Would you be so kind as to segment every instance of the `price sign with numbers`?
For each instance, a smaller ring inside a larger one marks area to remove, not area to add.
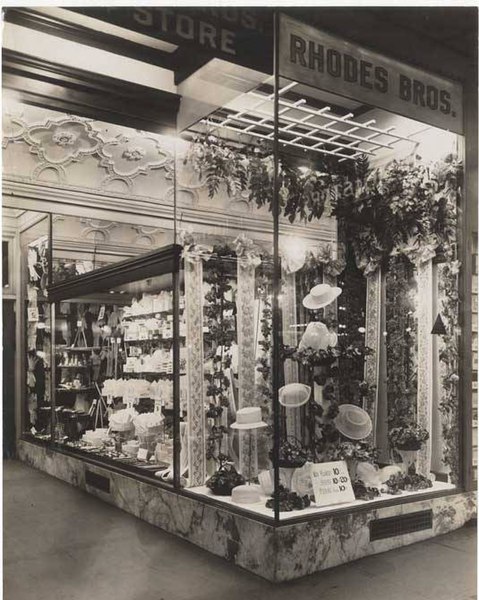
[[[325,506],[335,504],[350,502],[355,500],[347,465],[345,461],[336,461],[327,463],[313,464],[311,468],[311,472],[315,502],[319,506]]]

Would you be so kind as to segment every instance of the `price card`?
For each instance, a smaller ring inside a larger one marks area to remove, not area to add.
[[[105,305],[102,305],[100,308],[97,320],[100,321],[104,319],[105,313]]]
[[[31,322],[35,322],[39,321],[39,312],[37,307],[31,307],[27,309],[28,315],[28,321]]]
[[[82,327],[82,320],[77,320],[77,324],[76,322],[77,327]]]
[[[355,499],[347,466],[345,461],[330,462],[317,464],[313,464],[311,468],[311,473],[315,502],[319,506],[324,506],[354,501]]]
[[[120,339],[122,338],[116,338],[116,342],[119,346],[120,345],[122,340]]]
[[[36,435],[37,433],[37,431],[35,427],[33,425],[30,430],[33,435]]]
[[[148,450],[145,448],[139,448],[137,456],[138,461],[139,460],[144,460],[146,461],[148,457]]]

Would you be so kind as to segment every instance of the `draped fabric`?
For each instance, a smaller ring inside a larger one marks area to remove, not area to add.
[[[282,327],[283,341],[285,345],[296,347],[298,343],[298,334],[296,314],[296,286],[294,273],[287,273],[283,271],[282,278],[283,287],[281,300],[282,316]],[[302,439],[302,432],[301,421],[302,411],[298,408],[285,408],[286,430],[286,436],[293,436],[298,439]],[[284,363],[284,381],[285,385],[299,381],[298,363],[288,358]]]
[[[418,299],[417,308],[418,335],[417,376],[417,424],[430,432],[432,431],[433,385],[433,342],[431,331],[433,324],[433,272],[432,259],[417,265],[417,295]],[[417,467],[418,472],[427,476],[431,469],[431,435],[418,454]]]
[[[378,417],[379,364],[381,337],[381,270],[378,269],[367,276],[366,326],[366,335],[365,340],[366,346],[372,349],[373,353],[366,357],[364,379],[371,386],[375,386],[375,394],[366,401],[366,405],[362,407],[367,411],[373,423],[373,428],[370,440],[372,444],[376,444]]]
[[[194,486],[204,485],[206,477],[206,431],[204,393],[203,323],[203,264],[200,257],[195,259],[185,255],[185,301],[187,336],[187,351],[188,355],[187,366],[188,389],[187,396],[187,429],[188,451],[188,486]]]
[[[256,405],[255,382],[256,360],[255,333],[255,265],[250,261],[238,257],[237,268],[237,295],[236,299],[237,309],[238,362],[238,374],[239,408]],[[239,431],[239,466],[241,474],[248,475],[250,466],[253,477],[257,472],[257,449],[256,436],[252,434],[251,445],[249,438],[251,431]]]

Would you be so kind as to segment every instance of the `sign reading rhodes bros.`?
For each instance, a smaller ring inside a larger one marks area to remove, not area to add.
[[[358,101],[458,133],[463,134],[462,88],[460,84],[447,80],[358,46],[285,16],[281,14],[280,35],[280,74],[295,81],[352,98]]]

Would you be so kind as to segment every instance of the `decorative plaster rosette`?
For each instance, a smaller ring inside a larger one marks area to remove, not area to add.
[[[84,156],[92,154],[98,150],[101,143],[98,134],[92,127],[90,123],[75,117],[67,117],[56,121],[48,120],[45,125],[41,125],[30,127],[25,136],[25,140],[30,146],[30,150],[33,154],[37,154],[42,161],[55,165],[65,165],[79,160]]]
[[[111,175],[133,178],[141,174],[146,174],[149,170],[166,167],[170,157],[160,145],[158,140],[143,134],[139,134],[130,136],[119,135],[113,140],[104,144],[99,150],[101,157],[101,166],[105,167]]]

